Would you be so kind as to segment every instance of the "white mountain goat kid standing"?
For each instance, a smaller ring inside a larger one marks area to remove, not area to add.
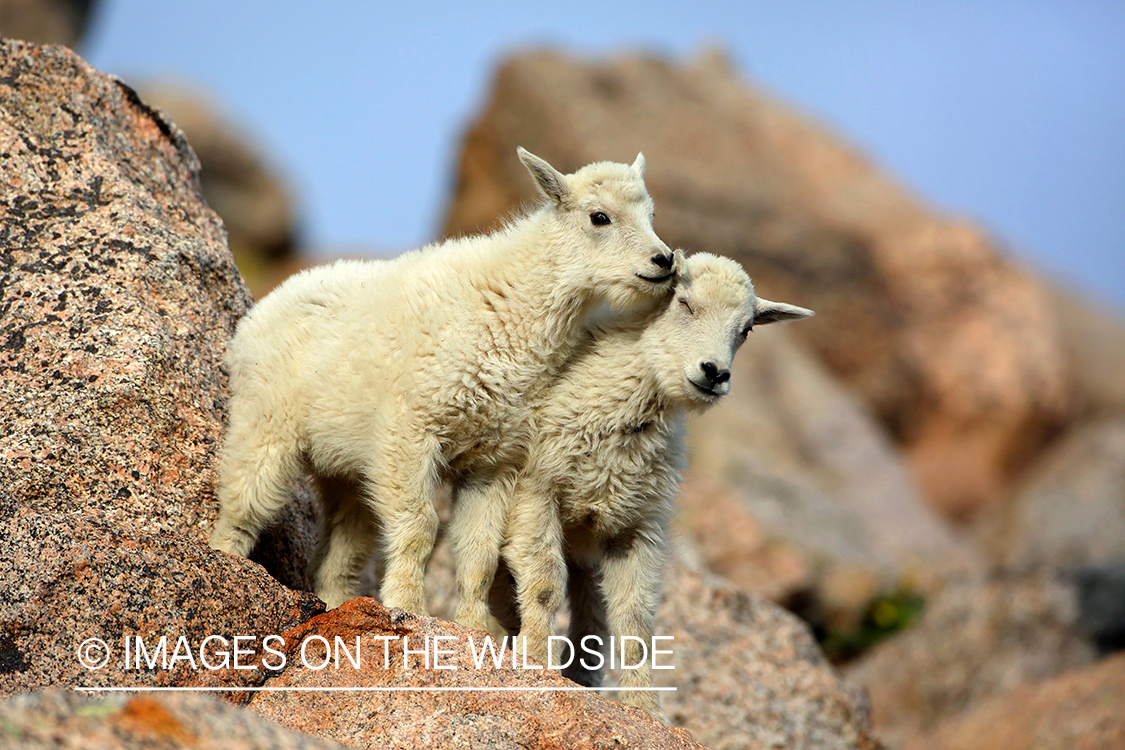
[[[645,663],[640,668],[621,670],[621,687],[652,688],[651,660],[644,661],[640,643],[652,648],[654,613],[660,596],[669,523],[685,462],[685,424],[688,413],[710,407],[729,391],[732,360],[754,326],[813,315],[811,310],[757,298],[745,272],[732,260],[701,252],[688,258],[670,300],[648,318],[594,331],[570,362],[536,413],[538,435],[512,494],[503,557],[515,580],[519,623],[499,587],[493,592],[497,613],[509,629],[527,637],[528,654],[546,664],[550,625],[567,582],[571,612],[569,639],[577,647],[585,636],[636,637],[625,644],[623,664]],[[600,685],[601,671],[593,657],[580,652],[563,674],[586,686]],[[623,702],[639,706],[666,723],[656,692],[624,692]],[[480,575],[458,563],[458,577]]]
[[[438,521],[432,501],[441,476],[467,471],[496,480],[479,488],[510,488],[530,439],[529,408],[576,347],[589,313],[603,303],[624,311],[668,292],[675,275],[673,254],[652,230],[653,205],[643,183],[644,156],[631,165],[602,162],[566,176],[522,148],[517,153],[548,200],[542,207],[490,235],[451,240],[384,261],[343,261],[297,274],[257,304],[240,323],[227,355],[231,373],[230,420],[216,489],[222,511],[211,538],[211,547],[245,557],[262,530],[285,507],[290,480],[305,466],[318,478],[326,517],[313,567],[316,592],[331,609],[356,595],[357,579],[381,529],[387,561],[380,596],[385,605],[425,614],[424,566],[433,548]],[[467,487],[464,500],[472,507],[474,487]]]

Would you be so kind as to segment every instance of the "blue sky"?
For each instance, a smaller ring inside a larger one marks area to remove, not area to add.
[[[101,0],[83,53],[96,66],[132,82],[160,76],[194,83],[216,95],[292,179],[297,191],[305,244],[316,251],[361,248],[389,254],[433,239],[451,186],[460,133],[485,98],[495,65],[508,51],[546,45],[592,57],[640,49],[684,59],[708,44],[723,44],[746,76],[835,128],[923,198],[941,209],[978,220],[1004,245],[1055,277],[1071,280],[1095,298],[1125,310],[1125,2],[757,2],[502,2],[487,4],[352,2],[299,3],[282,0],[194,0],[190,3]]]

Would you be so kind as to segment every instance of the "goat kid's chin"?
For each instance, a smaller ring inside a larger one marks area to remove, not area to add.
[[[670,270],[654,270],[643,273],[634,274],[637,278],[654,286],[654,287],[665,288],[670,285],[676,275],[674,271]]]
[[[709,385],[702,381],[698,382],[685,374],[682,388],[685,399],[689,404],[702,407],[713,405],[722,399],[730,391],[730,383],[726,382],[715,385]]]

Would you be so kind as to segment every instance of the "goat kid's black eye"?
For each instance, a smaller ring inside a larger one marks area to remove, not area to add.
[[[683,298],[677,298],[678,302],[692,315],[694,316],[694,312],[692,308],[688,302]]]
[[[611,222],[610,218],[603,212],[598,211],[590,214],[590,219],[593,225],[598,226],[604,226],[610,224]]]

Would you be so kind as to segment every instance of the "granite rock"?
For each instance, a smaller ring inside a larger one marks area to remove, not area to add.
[[[91,14],[97,4],[94,0],[0,0],[0,36],[41,44],[59,44],[74,48],[79,48],[89,24]]]
[[[1112,311],[1075,290],[1047,283],[1050,304],[1057,314],[1065,354],[1075,390],[1074,407],[1079,418],[1090,420],[1125,415],[1125,378],[1121,377],[1125,369],[1125,323],[1120,310]]]
[[[736,588],[690,564],[691,553],[680,550],[670,565],[663,602],[657,611],[656,634],[673,636],[673,670],[657,672],[657,684],[677,688],[663,697],[663,706],[673,724],[687,728],[694,737],[712,750],[723,750],[798,747],[808,750],[873,750],[880,747],[871,728],[869,701],[862,687],[841,678],[828,662],[805,624],[792,614],[754,594]]]
[[[314,596],[294,593],[253,563],[214,553],[204,543],[218,510],[212,491],[228,392],[222,359],[228,336],[251,302],[227,246],[222,224],[201,198],[197,159],[179,130],[120,81],[97,72],[67,49],[0,41],[0,378],[0,559],[0,688],[6,693],[91,679],[100,684],[173,684],[185,677],[183,671],[130,672],[119,665],[87,674],[77,663],[77,644],[95,636],[118,648],[124,635],[197,637],[240,629],[271,634],[312,615],[321,606]],[[275,576],[300,587],[315,528],[308,498],[265,536],[254,555],[269,564]]]
[[[518,661],[497,667],[487,658],[478,669],[471,648],[481,649],[487,633],[469,630],[444,621],[385,608],[373,599],[360,597],[284,633],[286,666],[263,683],[270,691],[255,693],[248,705],[262,716],[291,728],[358,747],[401,748],[491,747],[504,748],[701,748],[684,730],[665,727],[638,709],[583,691],[573,691],[574,684],[552,671]],[[317,669],[329,655],[323,643],[336,644],[345,643],[360,667],[341,653],[340,662]],[[330,688],[337,692],[297,692],[291,689]],[[340,691],[357,685],[369,689],[364,692]]]
[[[1111,418],[1078,426],[1053,447],[1029,476],[1025,487],[1010,503],[985,515],[977,525],[976,533],[982,547],[989,551],[996,562],[1015,568],[1061,570],[1125,563],[1125,419]]]
[[[180,130],[121,81],[98,72],[67,49],[0,41],[0,243],[0,435],[0,518],[18,508],[48,512],[84,511],[116,526],[154,534],[178,534],[204,541],[219,510],[213,496],[217,452],[225,418],[228,382],[223,361],[227,341],[251,300],[226,244],[224,227],[202,198],[198,161]],[[290,586],[305,587],[304,568],[315,538],[315,516],[307,490],[263,539],[254,555]]]
[[[0,520],[5,553],[0,556],[0,695],[56,687],[176,686],[195,681],[205,658],[218,665],[221,642],[212,642],[201,657],[204,639],[214,635],[230,640],[237,635],[252,635],[259,639],[276,634],[323,611],[323,604],[314,595],[287,590],[255,563],[211,550],[206,545],[177,534],[156,534],[103,520],[89,513],[20,510]],[[180,638],[193,660],[174,658]],[[79,648],[93,637],[105,644],[88,646],[92,651],[80,655]],[[148,655],[140,660],[135,638],[142,638]],[[96,668],[83,667],[80,656],[90,659]]]
[[[244,275],[247,271],[264,272],[268,267],[291,259],[295,251],[297,227],[293,190],[281,171],[257,145],[254,138],[225,114],[220,104],[201,92],[181,84],[153,81],[140,87],[139,92],[146,102],[158,108],[182,129],[201,163],[201,184],[207,204],[221,217],[228,233],[230,246]]]
[[[251,712],[206,695],[178,693],[97,696],[91,697],[68,691],[48,691],[22,695],[0,702],[0,746],[34,750],[44,750],[64,747],[68,750],[133,750],[140,748],[171,750],[330,750],[343,747],[334,742],[298,734],[263,719]]]
[[[986,701],[965,716],[943,723],[930,735],[908,743],[905,750],[1117,750],[1125,746],[1125,655],[1119,655],[1082,669],[1070,671],[1048,681],[1019,688]]]
[[[938,595],[930,599],[918,625],[879,645],[849,668],[845,675],[869,689],[877,734],[892,748],[902,747],[907,740],[927,735],[940,723],[975,709],[981,702],[1013,689],[1050,679],[1068,670],[1086,666],[1094,660],[1094,651],[1080,630],[1074,590],[1066,581],[1047,574],[994,570],[953,577]]]

